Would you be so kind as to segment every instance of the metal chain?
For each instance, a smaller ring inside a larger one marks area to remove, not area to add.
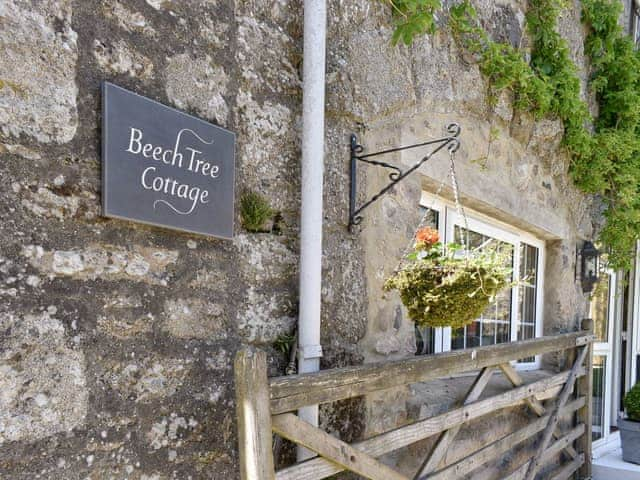
[[[450,174],[456,210],[458,214],[462,217],[464,224],[466,235],[466,240],[465,236],[461,236],[461,243],[465,245],[467,253],[469,249],[469,231],[468,220],[465,213],[464,208],[460,202],[459,193],[459,189],[456,175],[455,170],[455,150],[449,150],[450,158]]]
[[[466,242],[462,236],[462,243],[466,246],[467,253],[469,244],[469,230],[467,217],[463,207],[460,201],[458,184],[455,169],[455,152],[459,143],[453,143],[447,146],[450,157],[450,162],[449,175],[451,180],[456,209],[459,215],[463,218],[466,235]],[[435,211],[434,207],[445,184],[444,177],[440,182],[438,188],[433,197],[430,207],[425,207],[425,212],[418,224],[417,230],[421,228],[430,214]],[[394,274],[400,270],[408,253],[414,247],[415,239],[411,238],[402,253],[399,262],[394,270]]]
[[[439,186],[437,190],[434,195],[431,205],[429,208],[429,210],[433,211],[438,198],[445,184],[445,179],[443,178],[440,182]]]
[[[416,231],[420,229],[424,225],[427,218],[431,213],[435,211],[434,209],[437,198],[441,192],[445,184],[445,179],[442,179],[439,185],[432,202],[430,207],[425,207],[425,212],[419,221],[417,226]],[[415,242],[415,238],[411,238],[401,254],[399,262],[394,270],[394,274],[398,272],[401,268],[404,261],[409,252],[413,247]]]

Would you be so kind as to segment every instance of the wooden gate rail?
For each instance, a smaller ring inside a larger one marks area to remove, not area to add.
[[[373,480],[412,480],[406,475],[376,460],[383,455],[435,435],[439,438],[412,479],[416,480],[461,478],[490,461],[499,458],[518,444],[537,437],[536,449],[528,460],[510,473],[507,480],[533,480],[541,467],[563,452],[567,461],[545,478],[566,479],[578,471],[582,478],[590,477],[591,401],[591,344],[593,340],[590,323],[586,320],[582,331],[548,337],[395,361],[322,371],[315,373],[267,379],[266,355],[259,351],[242,350],[237,354],[235,366],[241,473],[242,480],[318,480],[346,470]],[[475,370],[480,370],[461,405],[442,414],[414,422],[353,444],[346,443],[303,421],[291,412],[303,406],[337,401],[391,388]],[[527,405],[535,416],[528,425],[481,448],[466,457],[448,465],[444,463],[445,454],[463,425],[490,413],[521,404]],[[525,384],[510,362],[523,358],[567,350],[571,369],[531,383]],[[275,472],[272,451],[272,432],[314,451],[319,456]],[[513,386],[511,390],[480,400],[482,392],[495,372],[502,372]],[[572,426],[563,433],[559,420],[568,416],[576,418]],[[553,398],[546,408],[541,402]]]
[[[486,367],[498,365],[517,359],[564,350],[589,343],[591,337],[583,332],[576,332],[556,336],[456,351],[398,361],[374,363],[358,366],[323,371],[315,373],[273,378],[270,382],[271,402],[271,410],[274,414],[297,410],[300,407],[317,403],[326,403],[350,398],[388,388],[432,380],[453,374],[476,370]]]

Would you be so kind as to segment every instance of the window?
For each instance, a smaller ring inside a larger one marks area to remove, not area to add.
[[[512,315],[512,302],[513,294],[512,289],[505,289],[497,295],[494,302],[485,310],[481,316],[469,325],[452,332],[452,350],[461,349],[507,342],[510,340],[510,322]],[[468,248],[476,249],[493,244],[499,246],[509,257],[507,266],[514,268],[514,248],[510,243],[496,239],[491,236],[471,229],[468,230],[454,223],[454,238],[460,243],[468,242]]]
[[[518,285],[501,291],[480,317],[467,326],[453,331],[449,328],[416,327],[416,354],[428,354],[534,338],[542,334],[542,289],[544,258],[544,242],[527,233],[466,210],[467,221],[459,214],[453,205],[424,193],[421,203],[425,217],[423,224],[438,229],[442,241],[468,244],[470,248],[482,248],[489,245],[499,245],[509,253],[508,262],[513,271],[514,280],[519,280]],[[519,368],[538,368],[540,359],[532,357],[518,361]]]

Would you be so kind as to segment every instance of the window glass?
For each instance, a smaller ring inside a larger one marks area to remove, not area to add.
[[[435,344],[435,329],[429,326],[421,327],[415,324],[416,348],[416,355],[420,355],[431,354],[436,353]]]
[[[420,327],[415,323],[416,355],[432,354],[436,352],[436,344],[435,340],[436,334],[435,328],[426,326],[424,327]],[[421,212],[423,216],[423,222],[421,223],[421,227],[428,226],[435,229],[439,229],[440,213],[438,210],[422,207]]]
[[[605,391],[606,371],[606,364],[607,358],[603,355],[594,355],[593,360],[593,383],[592,406],[592,440],[594,441],[599,439],[603,436],[603,432],[605,416],[605,400],[604,395]]]
[[[465,327],[452,331],[452,349],[462,349],[507,342],[510,340],[510,330],[512,315],[512,289],[508,288],[501,291],[478,319]],[[469,249],[479,249],[491,246],[497,246],[508,254],[508,265],[513,268],[513,245],[472,230],[468,231],[462,227],[456,225],[454,229],[454,237],[458,242],[467,244]]]
[[[538,261],[539,252],[537,248],[522,242],[520,245],[520,260],[518,309],[517,340],[523,340],[535,338],[536,334],[537,302],[538,288],[537,283]],[[518,363],[525,363],[535,361],[533,357],[522,359]]]

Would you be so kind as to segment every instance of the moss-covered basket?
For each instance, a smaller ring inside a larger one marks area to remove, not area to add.
[[[422,229],[416,236],[415,251],[408,256],[409,263],[389,278],[384,285],[385,290],[397,290],[412,320],[420,326],[443,327],[450,326],[455,329],[469,324],[480,316],[498,292],[510,283],[511,269],[505,266],[508,262],[508,255],[498,249],[488,248],[465,253],[461,245],[450,245],[444,246],[437,242],[437,233],[431,229]]]

